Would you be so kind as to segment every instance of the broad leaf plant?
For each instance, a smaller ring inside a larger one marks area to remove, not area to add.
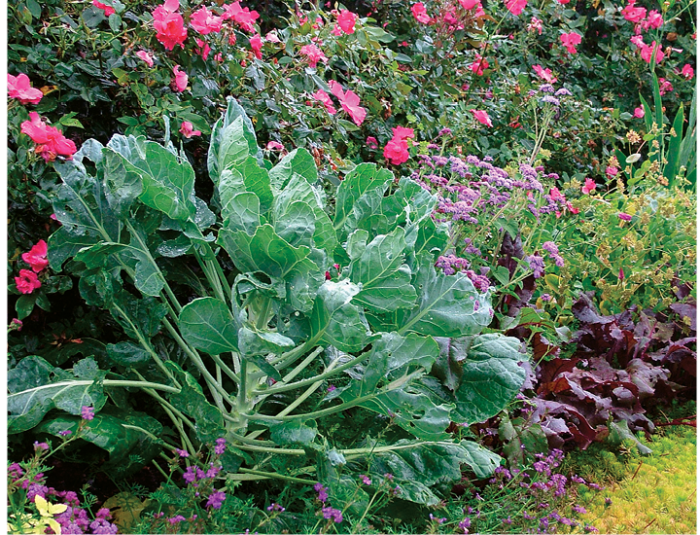
[[[223,436],[231,446],[224,457],[225,478],[230,482],[274,478],[312,485],[319,481],[340,493],[357,486],[353,471],[395,478],[404,499],[427,504],[439,502],[439,492],[460,479],[463,466],[482,479],[492,473],[501,458],[472,440],[458,440],[446,431],[452,422],[470,425],[499,413],[521,388],[525,375],[518,340],[495,333],[481,334],[493,318],[489,294],[477,292],[467,275],[438,273],[433,264],[449,245],[449,227],[430,218],[437,199],[409,178],[395,179],[391,171],[360,163],[340,184],[331,203],[326,197],[312,155],[298,148],[272,166],[259,149],[251,122],[233,98],[226,112],[213,128],[207,163],[215,194],[209,204],[195,195],[195,172],[186,157],[169,142],[164,146],[141,137],[115,135],[106,146],[89,139],[72,160],[55,164],[62,183],[52,192],[53,208],[62,226],[49,240],[50,267],[78,275],[80,293],[88,304],[107,310],[123,331],[123,341],[107,345],[108,359],[83,358],[69,370],[55,368],[40,357],[28,357],[9,373],[9,426],[11,434],[33,429],[54,435],[77,427],[83,405],[96,409],[94,442],[117,460],[136,447],[141,452],[178,446],[194,454]],[[323,422],[345,414],[345,426],[360,410],[375,412],[374,423],[351,444]],[[130,409],[122,394],[139,390],[149,395],[173,426],[168,437],[154,416]]]

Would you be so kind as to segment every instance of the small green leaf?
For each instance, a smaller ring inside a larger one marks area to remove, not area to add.
[[[317,430],[313,427],[307,426],[304,422],[298,421],[294,421],[276,425],[270,428],[270,437],[272,441],[281,446],[299,445],[308,446],[312,444],[317,434]]]

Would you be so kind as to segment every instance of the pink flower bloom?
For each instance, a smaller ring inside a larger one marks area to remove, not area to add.
[[[681,75],[685,77],[687,79],[692,79],[694,75],[694,70],[691,65],[687,64],[685,64],[682,69],[681,71]]]
[[[206,61],[211,50],[211,48],[208,43],[203,40],[196,38],[195,41],[198,47],[195,48],[195,52],[200,55],[204,61]]]
[[[573,214],[575,215],[579,213],[581,211],[577,208],[573,207],[572,203],[569,201],[567,201],[566,204],[567,209]]]
[[[312,98],[324,104],[327,111],[330,115],[335,115],[337,112],[329,95],[323,90],[319,89],[316,93],[312,94]]]
[[[489,127],[493,126],[490,118],[486,111],[482,111],[473,109],[469,111],[471,111],[477,121]]]
[[[96,7],[103,10],[104,14],[108,17],[111,15],[116,13],[114,8],[96,0],[92,0],[92,4]]]
[[[252,37],[249,40],[251,48],[254,54],[257,59],[262,59],[262,48],[263,44],[261,36],[257,34]]]
[[[153,56],[144,50],[140,50],[136,52],[136,56],[146,63],[149,67],[153,67],[154,65],[154,60]]]
[[[575,32],[560,35],[560,41],[562,44],[571,55],[577,53],[575,46],[581,43],[582,39],[580,35]]]
[[[626,221],[631,221],[632,217],[631,215],[624,213],[618,213],[618,216],[621,220]]]
[[[565,202],[565,198],[563,194],[559,191],[557,187],[553,187],[552,189],[551,187],[549,194],[553,201],[558,202]]]
[[[82,406],[81,409],[81,416],[83,420],[90,421],[94,419],[94,411],[93,407],[87,406]]]
[[[644,108],[640,106],[640,107],[635,108],[634,113],[635,114],[633,114],[635,118],[643,118],[645,114],[645,112]]]
[[[339,99],[342,109],[346,111],[357,126],[361,125],[367,115],[367,111],[363,107],[359,106],[360,102],[359,96],[350,90],[344,91],[341,85],[333,80],[327,82],[332,93]]]
[[[414,139],[415,135],[414,129],[400,126],[392,128],[393,139],[403,140]]]
[[[659,12],[655,10],[648,11],[647,19],[641,23],[644,30],[657,29],[661,27],[664,23],[663,17]]]
[[[190,18],[190,23],[191,27],[201,34],[206,35],[213,32],[218,34],[222,28],[223,18],[215,15],[205,7],[203,6],[193,13]]]
[[[466,10],[468,11],[472,9],[477,6],[478,3],[479,5],[479,0],[459,0],[460,5]]]
[[[21,104],[26,104],[30,103],[34,104],[38,104],[44,95],[39,89],[33,88],[27,75],[22,73],[18,74],[16,77],[8,73],[8,91],[9,97],[19,100]]]
[[[557,78],[552,75],[552,71],[548,68],[544,69],[539,65],[533,65],[533,69],[538,77],[543,80],[550,84],[553,84],[557,82]]]
[[[338,25],[344,33],[349,34],[353,34],[355,31],[355,25],[357,18],[355,14],[348,10],[341,10],[339,14],[337,19]]]
[[[392,165],[399,165],[405,162],[409,159],[408,142],[402,139],[392,138],[384,148],[384,156]]]
[[[585,182],[585,183],[581,190],[584,194],[588,195],[595,190],[597,186],[595,182],[591,179],[586,177]]]
[[[38,279],[37,275],[32,271],[26,269],[22,269],[19,273],[19,277],[15,277],[15,281],[17,289],[20,293],[25,294],[30,294],[36,289],[41,288],[41,283]]]
[[[270,141],[266,146],[266,150],[271,151],[280,151],[284,150],[284,146],[280,143],[276,141]]]
[[[565,5],[569,3],[571,1],[569,0],[557,0],[561,5]]]
[[[180,131],[186,138],[190,138],[194,136],[201,136],[201,131],[193,129],[192,123],[187,121],[183,121],[181,125]]]
[[[422,2],[418,2],[411,7],[411,11],[415,19],[419,22],[423,24],[431,24],[431,19],[428,15],[425,7]]]
[[[42,155],[45,161],[53,161],[59,155],[64,156],[70,160],[77,149],[74,142],[65,138],[61,131],[44,123],[36,112],[30,112],[30,121],[24,121],[21,126],[21,132],[27,134],[37,145],[35,152]]]
[[[607,166],[605,170],[606,175],[611,178],[615,177],[619,172],[619,168],[612,166]]]
[[[642,7],[634,7],[635,0],[630,0],[627,6],[622,10],[622,14],[626,20],[634,23],[638,23],[642,21],[646,16],[646,9]]]
[[[249,8],[242,8],[239,1],[237,1],[232,4],[228,5],[223,15],[223,19],[226,20],[232,19],[245,31],[252,33],[255,31],[255,22],[259,17],[259,13],[256,11],[250,11]]]
[[[538,35],[542,35],[543,29],[543,21],[535,17],[532,17],[531,20],[530,24],[528,24],[527,29],[529,32],[533,32],[537,31]]]
[[[658,78],[660,94],[662,96],[669,92],[673,92],[673,87],[671,83],[667,80],[664,78]]]
[[[488,60],[483,59],[481,55],[477,53],[474,61],[469,67],[472,72],[479,76],[482,76],[484,72],[489,66]]]
[[[324,63],[328,63],[328,58],[324,55],[323,51],[318,48],[315,44],[309,44],[303,46],[300,50],[300,54],[306,56],[308,61],[311,68],[316,68],[318,62],[321,61]]]
[[[266,34],[265,39],[268,42],[277,44],[281,43],[281,41],[278,36],[276,32],[276,31],[273,30]]]
[[[156,8],[153,13],[153,24],[156,31],[156,39],[168,50],[172,50],[177,44],[184,48],[184,42],[187,37],[187,30],[184,25],[184,20],[181,15],[175,12],[179,9],[179,4],[178,0],[167,0],[164,4]]]
[[[22,260],[29,264],[35,273],[39,273],[48,266],[49,263],[47,259],[47,243],[43,240],[41,240],[31,248],[29,252],[21,254]]]
[[[640,43],[635,43],[641,51],[641,56],[643,60],[647,63],[651,63],[652,54],[656,45],[656,41],[653,41],[651,45],[647,45],[642,42]],[[659,45],[656,50],[656,55],[655,60],[657,64],[662,62],[664,58],[664,53],[661,46]]]
[[[506,7],[513,15],[517,16],[521,14],[527,4],[527,0],[507,0]]]
[[[184,72],[179,70],[181,66],[177,65],[173,68],[173,72],[175,76],[173,80],[173,83],[176,88],[178,92],[183,92],[187,89],[188,79],[188,75]]]
[[[366,143],[368,148],[372,150],[376,150],[379,147],[378,142],[376,138],[369,135],[366,139]]]
[[[624,280],[625,276],[624,273],[623,268],[620,268],[619,272],[618,277],[620,281]]]

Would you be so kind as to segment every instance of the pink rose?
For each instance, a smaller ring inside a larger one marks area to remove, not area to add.
[[[329,88],[334,96],[339,99],[342,109],[346,111],[357,126],[361,126],[367,114],[366,109],[360,106],[360,97],[351,90],[344,91],[341,84],[331,79],[328,83]]]
[[[45,161],[53,161],[59,155],[64,156],[70,160],[77,149],[73,141],[66,139],[60,130],[45,123],[36,112],[30,112],[30,121],[24,121],[21,126],[21,132],[27,134],[37,145],[34,153],[41,154]]]
[[[136,56],[146,63],[149,67],[153,67],[154,65],[154,60],[153,56],[144,50],[140,50],[136,52]]]
[[[428,24],[431,22],[431,18],[428,15],[425,7],[423,3],[419,2],[411,6],[411,11],[415,19],[419,22],[423,24]]]
[[[379,146],[378,141],[375,137],[369,136],[366,139],[366,143],[368,148],[372,150],[376,150]]]
[[[595,190],[597,186],[595,182],[591,179],[586,177],[585,182],[585,183],[581,190],[584,194],[588,195]]]
[[[562,44],[570,54],[576,54],[577,52],[575,46],[581,43],[582,39],[580,35],[575,32],[560,35],[560,41]]]
[[[635,114],[633,114],[635,118],[643,118],[645,114],[645,112],[644,108],[640,106],[640,107],[635,108],[634,113]]]
[[[41,283],[38,279],[37,275],[32,271],[26,269],[22,269],[19,273],[19,277],[15,277],[16,286],[18,291],[23,294],[30,294],[36,289],[41,288]]]
[[[111,15],[116,13],[114,8],[96,0],[92,0],[92,4],[96,7],[104,11],[105,16],[109,17]]]
[[[178,92],[183,92],[187,89],[188,79],[188,75],[184,72],[179,70],[181,66],[177,65],[173,68],[173,72],[175,76],[173,80],[173,84]]]
[[[552,72],[550,68],[545,69],[538,65],[533,65],[533,69],[539,78],[545,81],[550,84],[553,84],[557,82],[557,78],[552,75]]]
[[[190,26],[202,35],[206,35],[213,32],[218,34],[222,28],[223,18],[215,15],[205,7],[203,6],[192,14],[190,18]]]
[[[22,260],[29,264],[35,273],[39,273],[48,266],[49,263],[47,259],[47,243],[43,240],[41,240],[31,248],[29,252],[21,254]]]
[[[252,37],[249,40],[251,48],[254,54],[257,59],[262,59],[262,48],[263,44],[262,39],[260,35],[257,34]]]
[[[324,55],[323,51],[318,48],[315,44],[308,44],[303,46],[300,50],[300,54],[306,56],[308,61],[311,68],[316,68],[318,62],[320,61],[324,63],[328,63],[328,58]]]
[[[181,15],[175,12],[179,9],[179,4],[178,0],[167,0],[164,4],[157,7],[153,13],[153,24],[156,31],[156,39],[168,50],[172,50],[177,44],[184,48],[184,42],[187,37],[187,31],[184,25],[184,20]]]
[[[399,165],[405,162],[409,159],[408,142],[400,139],[392,138],[384,148],[384,156],[392,165]]]
[[[38,104],[44,95],[39,89],[33,88],[27,75],[22,73],[18,74],[16,77],[8,73],[8,91],[9,97],[19,100],[23,104]]]
[[[393,139],[403,140],[412,139],[416,138],[415,137],[414,129],[400,126],[392,128]]]
[[[312,94],[312,98],[324,104],[327,111],[330,115],[335,115],[337,112],[329,95],[323,90],[319,89],[316,93]]]
[[[223,19],[226,20],[232,19],[239,26],[245,31],[252,33],[255,31],[255,22],[259,17],[259,13],[256,11],[250,11],[249,8],[242,8],[239,1],[237,1],[232,4],[228,5],[223,15]]]
[[[186,138],[190,138],[194,136],[201,136],[202,132],[198,130],[194,130],[192,123],[187,121],[183,121],[181,125],[180,131]]]
[[[527,4],[527,0],[508,0],[506,6],[506,7],[513,15],[517,16],[521,14]]]
[[[337,19],[338,25],[344,33],[349,34],[353,34],[355,31],[355,25],[357,18],[355,14],[348,10],[341,10],[339,14]]]
[[[692,79],[694,75],[694,70],[691,65],[687,64],[685,64],[682,69],[681,71],[681,75],[685,77],[687,79]]]
[[[489,63],[479,54],[477,53],[474,61],[469,67],[472,72],[479,76],[482,76],[485,70],[489,67]]]
[[[490,118],[487,112],[473,109],[469,111],[474,115],[474,116],[477,121],[489,127],[493,126]]]

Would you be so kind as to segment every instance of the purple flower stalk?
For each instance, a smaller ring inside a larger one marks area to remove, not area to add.
[[[322,510],[323,518],[328,520],[332,519],[336,523],[343,523],[343,516],[341,511],[337,509],[330,507],[324,507]]]
[[[81,409],[81,416],[83,420],[90,421],[94,419],[94,410],[92,407],[88,406],[83,406]]]
[[[327,501],[328,497],[328,489],[325,487],[320,483],[316,483],[314,486],[314,490],[318,492],[318,500],[324,503]]]
[[[217,438],[215,442],[215,446],[214,451],[216,455],[221,455],[225,452],[226,448],[226,440],[223,438]]]

